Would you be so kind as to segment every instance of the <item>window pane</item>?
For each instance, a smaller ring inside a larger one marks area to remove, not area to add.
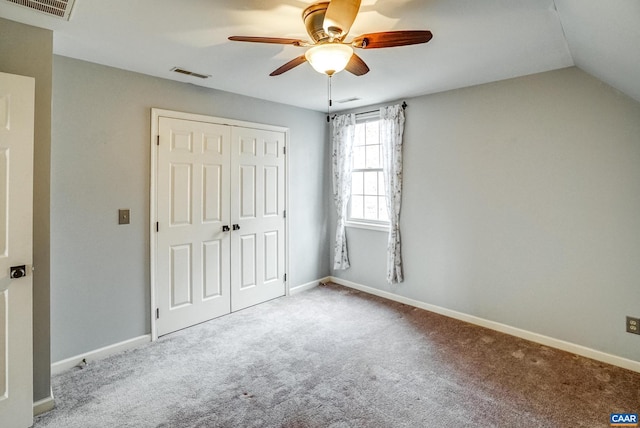
[[[378,194],[382,196],[385,196],[386,194],[385,189],[384,178],[384,174],[381,170],[379,173],[378,171]]]
[[[380,145],[366,145],[366,168],[381,168],[380,161]]]
[[[364,218],[370,220],[377,220],[378,216],[378,205],[377,201],[378,197],[376,196],[364,196]]]
[[[379,220],[384,221],[389,221],[387,208],[386,205],[386,198],[384,197],[379,197],[378,218]]]
[[[365,146],[361,146],[357,147],[354,147],[353,152],[353,168],[356,169],[364,169],[365,167]]]
[[[363,218],[363,196],[352,196],[351,199],[351,218]]]
[[[371,122],[367,122],[366,125],[366,136],[367,144],[379,144],[379,121],[373,121]]]
[[[377,171],[365,171],[364,174],[364,194],[367,195],[377,196],[378,195],[377,191],[378,173]]]
[[[356,221],[388,222],[384,183],[384,175],[382,169],[382,155],[380,141],[380,133],[379,120],[370,120],[356,124],[352,166],[353,166],[352,179],[352,186],[349,219]]]
[[[357,146],[364,145],[366,140],[365,139],[366,134],[365,133],[365,124],[356,124],[355,131],[355,135],[354,146]]]
[[[356,194],[361,195],[364,193],[363,172],[353,172],[352,175],[352,194]]]

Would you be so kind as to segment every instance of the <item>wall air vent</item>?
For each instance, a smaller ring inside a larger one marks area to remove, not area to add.
[[[211,77],[211,75],[207,75],[190,71],[179,67],[175,67],[170,70],[172,71],[190,76],[197,77],[202,79],[206,79]]]
[[[47,15],[57,17],[69,21],[71,13],[75,0],[4,0],[7,2],[31,9]]]

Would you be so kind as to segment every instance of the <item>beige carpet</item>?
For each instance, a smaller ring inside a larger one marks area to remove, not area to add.
[[[640,374],[635,373],[469,324],[330,284],[287,298],[281,298],[164,337],[156,342],[59,375],[52,380],[57,409],[36,419],[35,427],[374,427],[608,427],[611,412],[638,412],[640,408]]]

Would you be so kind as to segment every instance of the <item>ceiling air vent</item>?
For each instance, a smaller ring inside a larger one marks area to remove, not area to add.
[[[50,16],[54,16],[62,19],[69,20],[72,8],[74,4],[75,0],[5,0],[8,2],[31,9]]]
[[[362,99],[358,97],[352,97],[350,98],[342,99],[337,101],[337,103],[347,103],[357,101]]]
[[[210,77],[211,77],[211,75],[207,75],[190,71],[179,67],[175,67],[170,70],[172,71],[190,76],[197,77],[202,79],[206,79]]]

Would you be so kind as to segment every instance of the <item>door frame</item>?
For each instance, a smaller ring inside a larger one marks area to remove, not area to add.
[[[150,216],[149,222],[150,262],[150,308],[151,340],[154,341],[158,339],[155,314],[156,302],[156,292],[155,294],[157,255],[156,247],[157,243],[156,229],[157,215],[157,193],[158,189],[157,182],[158,154],[159,122],[160,117],[209,123],[234,127],[250,128],[284,133],[285,137],[284,145],[286,152],[284,159],[285,183],[285,208],[287,215],[285,222],[285,272],[288,273],[289,269],[289,181],[289,128],[278,126],[237,120],[184,112],[155,108],[151,108],[151,127],[150,150],[151,159],[150,178],[150,204],[149,208]],[[290,279],[288,275],[285,284],[285,296],[290,296]]]

